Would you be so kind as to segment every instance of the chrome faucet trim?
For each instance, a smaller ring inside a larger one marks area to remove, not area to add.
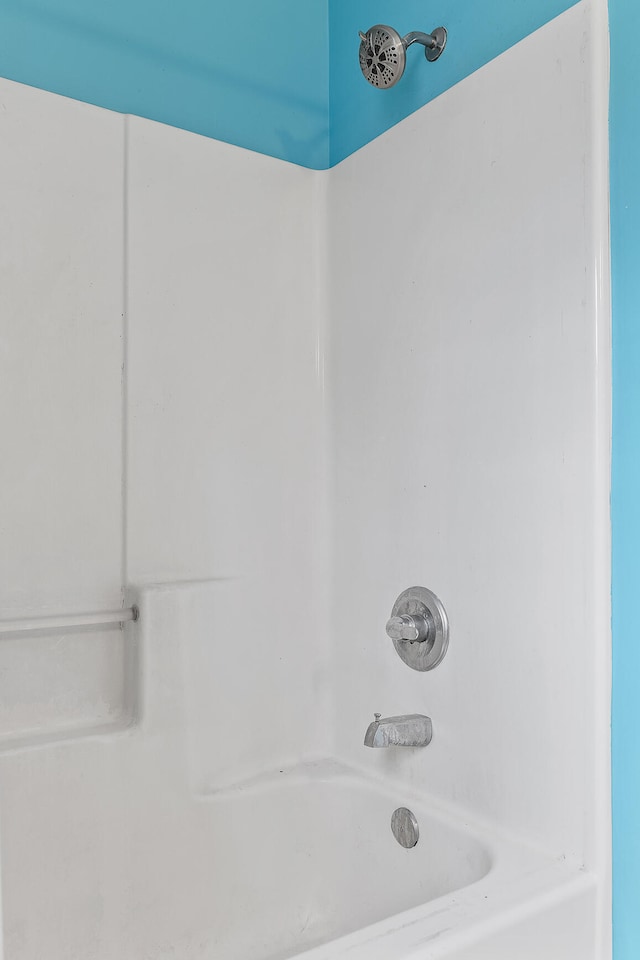
[[[423,747],[429,744],[432,738],[432,723],[430,718],[423,715],[415,714],[381,718],[380,714],[375,714],[375,719],[367,729],[364,740],[364,745],[373,748],[394,746]]]

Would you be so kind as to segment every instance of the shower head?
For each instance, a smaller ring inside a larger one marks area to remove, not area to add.
[[[365,33],[359,32],[360,40],[359,59],[361,71],[368,82],[379,89],[388,89],[395,85],[403,75],[406,63],[406,51],[409,46],[417,42],[424,46],[426,59],[432,62],[438,59],[445,47],[447,39],[447,33],[444,27],[437,28],[430,34],[412,32],[403,37],[391,26],[376,24]]]

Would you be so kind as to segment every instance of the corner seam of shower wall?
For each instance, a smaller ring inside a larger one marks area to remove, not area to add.
[[[317,631],[324,653],[324,668],[327,672],[323,686],[324,696],[321,706],[325,719],[325,734],[322,753],[327,756],[335,756],[336,722],[335,684],[330,681],[335,675],[336,663],[332,632],[332,558],[333,554],[332,533],[332,502],[331,471],[332,453],[330,422],[331,408],[328,362],[329,353],[331,288],[329,248],[330,224],[330,195],[331,169],[311,171],[312,183],[313,234],[315,323],[315,369],[317,393],[317,421],[316,426],[318,467],[315,494],[316,508],[315,527],[317,568],[315,572]]]

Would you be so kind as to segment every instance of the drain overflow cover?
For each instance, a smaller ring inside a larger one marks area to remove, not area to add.
[[[418,823],[412,811],[404,807],[400,807],[393,812],[391,819],[391,829],[397,842],[404,847],[408,849],[415,847],[419,839],[419,828]]]

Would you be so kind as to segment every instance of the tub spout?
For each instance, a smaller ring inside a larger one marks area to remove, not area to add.
[[[364,740],[364,745],[372,748],[379,747],[400,746],[423,747],[429,744],[432,738],[432,723],[429,717],[417,714],[406,715],[382,718],[380,714],[375,714],[375,720],[368,726]]]

